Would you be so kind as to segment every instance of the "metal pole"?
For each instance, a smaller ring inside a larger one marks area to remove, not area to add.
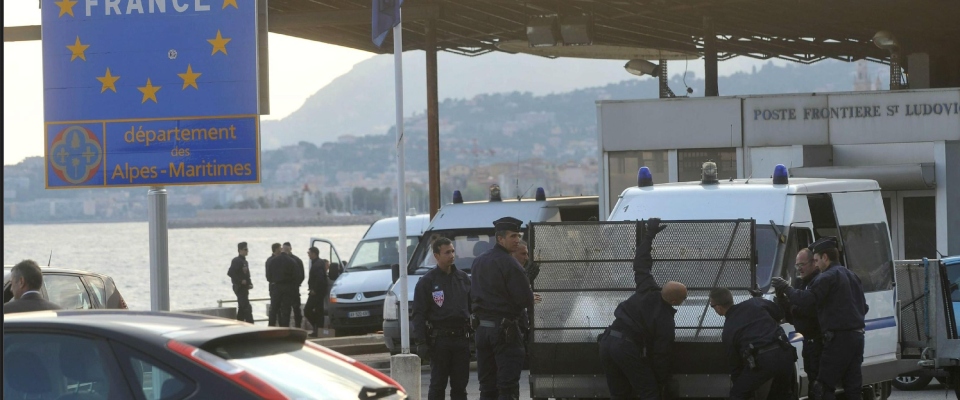
[[[398,188],[397,192],[398,210],[399,240],[398,245],[400,265],[400,291],[401,343],[402,354],[410,354],[410,340],[408,306],[408,298],[406,240],[406,221],[405,217],[406,211],[404,150],[403,121],[403,90],[402,67],[402,23],[398,23],[393,29],[394,41],[395,75],[396,121],[397,143],[397,168]]]
[[[167,220],[167,190],[162,186],[155,186],[148,189],[148,212],[150,249],[151,311],[170,311],[169,290],[168,247]]]
[[[428,156],[428,175],[429,213],[431,219],[435,216],[440,207],[441,194],[440,193],[439,130],[437,57],[436,40],[436,23],[434,19],[426,20],[425,39],[426,73],[428,138],[427,136]]]
[[[712,20],[710,17],[703,17],[704,37],[705,83],[705,96],[709,97],[714,96],[719,96],[718,85],[718,59],[716,41],[716,37]]]

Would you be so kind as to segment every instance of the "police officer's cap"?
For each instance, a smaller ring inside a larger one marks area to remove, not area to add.
[[[518,219],[511,217],[503,217],[493,222],[495,227],[496,231],[508,231],[521,232],[521,228],[522,221]]]
[[[239,242],[237,246],[238,250],[243,250],[247,249],[247,242]]]
[[[822,253],[827,250],[832,249],[838,249],[838,243],[836,237],[823,237],[811,244],[810,244],[809,248],[814,254],[818,254]]]

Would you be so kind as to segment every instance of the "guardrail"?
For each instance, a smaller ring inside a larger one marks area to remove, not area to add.
[[[239,302],[236,300],[229,300],[217,299],[218,307],[223,307],[223,304],[235,304]],[[251,304],[255,302],[269,302],[271,298],[252,298],[248,300]],[[259,318],[261,319],[254,318],[254,323],[259,322],[268,322],[268,318]]]

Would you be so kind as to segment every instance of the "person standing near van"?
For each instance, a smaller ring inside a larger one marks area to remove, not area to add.
[[[312,335],[317,337],[319,328],[324,325],[324,312],[325,300],[328,293],[330,284],[328,283],[327,272],[328,264],[326,260],[319,258],[319,250],[316,246],[308,248],[308,256],[311,261],[311,266],[309,271],[308,286],[309,291],[307,300],[304,311],[305,316],[311,324],[313,328]]]
[[[471,297],[474,310],[474,321],[478,375],[481,399],[519,399],[519,382],[525,355],[519,323],[523,311],[534,305],[534,296],[523,268],[511,254],[519,246],[522,221],[511,217],[505,217],[494,221],[496,245],[474,259],[471,270]]]
[[[842,382],[847,398],[860,399],[862,387],[862,377],[861,366],[863,361],[865,317],[868,309],[859,277],[839,263],[839,252],[836,237],[824,237],[811,244],[814,261],[821,272],[806,290],[793,289],[783,278],[774,277],[771,284],[779,291],[784,292],[791,303],[800,307],[816,307],[819,322],[823,336],[823,347],[818,378],[814,385],[812,394],[814,399],[834,400],[836,384]]]
[[[278,326],[289,327],[290,309],[291,308],[289,291],[291,286],[295,281],[295,273],[296,265],[292,258],[288,257],[282,252],[282,248],[280,243],[275,243],[271,246],[273,254],[267,261],[266,270],[267,280],[271,283],[270,288],[270,326]]]
[[[803,336],[803,345],[802,349],[803,367],[808,379],[808,393],[812,393],[814,384],[818,376],[820,360],[823,348],[822,334],[818,320],[815,306],[801,307],[791,304],[782,291],[778,291],[776,299],[785,316],[785,320],[793,325],[797,332]],[[795,266],[800,280],[798,289],[807,290],[820,272],[813,260],[811,250],[804,248],[797,253]]]
[[[254,323],[252,315],[252,307],[249,301],[249,291],[252,286],[252,282],[250,276],[248,263],[245,258],[248,253],[247,242],[240,242],[237,246],[239,255],[233,259],[229,268],[227,275],[231,278],[232,288],[237,297],[238,306],[236,319],[250,323]]]
[[[430,358],[431,372],[428,400],[444,400],[448,378],[450,383],[450,399],[455,400],[467,400],[466,388],[469,376],[470,351],[469,340],[470,293],[470,277],[454,265],[455,251],[453,244],[449,239],[442,237],[430,243],[437,266],[426,274],[417,282],[414,295],[413,314],[413,335],[416,345],[417,353],[422,359]]]
[[[760,297],[752,297],[735,305],[731,291],[726,288],[714,288],[709,295],[710,307],[719,315],[725,318],[722,333],[722,341],[727,350],[730,364],[732,385],[729,395],[730,400],[754,399],[755,391],[766,382],[773,379],[767,400],[787,400],[796,398],[794,389],[796,350],[789,342],[779,323],[783,318],[783,311],[773,302]]]
[[[293,260],[295,264],[294,273],[294,280],[289,286],[286,291],[287,301],[292,307],[295,325],[296,328],[302,328],[302,317],[301,307],[302,305],[300,291],[300,286],[305,279],[305,270],[303,261],[297,256],[293,254],[290,242],[285,242],[282,247],[284,254]]]
[[[675,337],[675,308],[685,301],[687,294],[686,286],[678,282],[669,281],[660,289],[651,272],[653,263],[651,254],[653,240],[658,233],[668,226],[660,224],[660,218],[651,218],[646,223],[645,235],[640,234],[640,221],[637,225],[636,253],[633,264],[636,291],[626,300],[620,303],[614,312],[615,320],[599,337],[600,360],[603,364],[611,399],[637,398],[655,400],[663,398],[671,383],[671,368],[672,348]]]

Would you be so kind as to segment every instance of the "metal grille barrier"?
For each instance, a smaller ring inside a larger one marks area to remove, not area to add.
[[[614,222],[533,223],[530,228],[531,248],[534,259],[540,266],[540,273],[534,285],[544,300],[533,308],[533,343],[596,343],[596,338],[613,320],[613,313],[618,304],[635,292],[633,264],[637,234],[643,235],[642,228],[635,221]],[[659,285],[671,280],[683,283],[688,287],[688,297],[675,316],[677,342],[719,342],[723,319],[710,309],[708,299],[709,290],[715,287],[729,287],[733,292],[737,302],[749,297],[747,290],[755,285],[755,222],[751,220],[715,220],[711,221],[662,221],[669,227],[657,235],[652,250],[653,265],[652,273]]]
[[[931,338],[926,307],[927,299],[925,292],[926,284],[925,267],[917,263],[896,263],[895,268],[897,287],[897,296],[900,306],[901,351],[903,357],[912,358],[919,358],[923,349]]]

